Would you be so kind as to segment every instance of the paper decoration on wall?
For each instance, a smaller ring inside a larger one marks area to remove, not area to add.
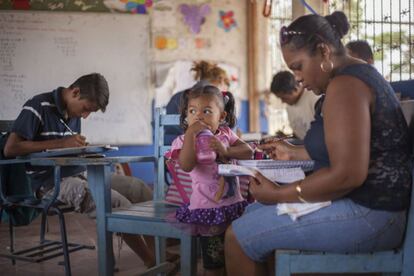
[[[85,11],[104,12],[108,11],[107,7],[102,3],[105,1],[99,0],[76,0],[72,1],[54,0],[12,0],[8,2],[14,3],[13,8],[16,9],[46,10],[55,11]],[[2,0],[0,0],[0,5],[1,7]],[[119,3],[119,0],[115,1]],[[22,4],[25,7],[21,7]],[[28,4],[24,2],[30,3]]]
[[[155,39],[155,48],[160,50],[167,49],[176,49],[178,46],[177,39],[175,38],[171,38],[164,36],[156,36]]]
[[[74,1],[74,5],[78,6],[81,9],[79,10],[85,11],[90,9],[94,7],[93,5],[87,5],[84,1],[78,0],[76,1]]]
[[[211,43],[210,39],[206,38],[195,38],[194,43],[195,43],[195,47],[198,49],[209,48],[211,47]]]
[[[184,23],[189,26],[191,32],[194,33],[200,33],[201,29],[201,25],[205,22],[205,19],[208,14],[210,14],[211,10],[210,5],[206,4],[198,5],[192,5],[183,4],[179,5],[179,11],[183,14],[184,18]]]
[[[135,0],[131,1],[125,0],[120,0],[126,3],[126,6],[127,10],[133,13],[142,14],[146,14],[147,12],[147,8],[151,7],[152,5],[152,0]]]
[[[65,7],[64,3],[60,2],[55,3],[51,2],[53,3],[48,3],[47,5],[49,10],[61,10]]]
[[[30,9],[30,1],[28,0],[13,0],[13,9],[23,10],[27,10]]]
[[[153,9],[159,11],[171,11],[173,10],[171,6],[170,7],[171,3],[160,2],[160,3],[154,5]]]
[[[127,11],[136,14],[146,14],[148,9],[152,6],[153,2],[152,0],[105,0],[103,2],[106,7],[112,10],[123,11]]]
[[[153,32],[157,33],[161,33],[165,34],[164,30],[175,30],[177,26],[177,22],[180,20],[180,16],[177,16],[177,10],[176,12],[177,5],[172,2],[174,1],[162,1],[158,2],[154,2],[152,9],[151,18],[152,23],[151,28]]]
[[[237,24],[234,18],[233,19],[234,13],[233,11],[223,12],[225,11],[219,11],[219,15],[220,19],[218,22],[218,26],[222,28],[227,32],[229,32],[231,29],[232,28],[237,26]]]

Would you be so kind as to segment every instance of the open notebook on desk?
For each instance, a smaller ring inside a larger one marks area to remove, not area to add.
[[[104,156],[104,153],[111,150],[118,150],[118,147],[107,145],[90,145],[86,146],[78,147],[60,148],[52,149],[48,149],[44,151],[30,154],[29,157],[34,158],[47,157],[70,156],[82,156],[87,157],[92,156],[96,157],[97,156]]]

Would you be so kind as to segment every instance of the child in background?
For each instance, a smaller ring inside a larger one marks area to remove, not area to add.
[[[298,83],[294,75],[288,71],[279,71],[273,78],[270,89],[272,93],[284,103],[286,103],[286,109],[288,116],[289,123],[295,136],[301,140],[303,140],[315,116],[315,105],[320,97],[307,89],[300,83]]]
[[[216,64],[206,61],[202,60],[193,62],[193,65],[191,69],[194,73],[194,80],[201,81],[206,81],[213,85],[217,87],[222,91],[228,91],[230,84],[229,79],[225,70],[220,67]],[[183,94],[185,90],[178,92],[174,95],[172,97],[166,106],[166,114],[180,114],[181,99]],[[179,135],[183,134],[183,130],[178,126],[166,126],[165,130],[165,135],[164,137],[166,144],[170,145],[173,140]]]
[[[222,275],[224,266],[224,231],[231,222],[242,214],[247,203],[241,195],[238,181],[229,181],[218,175],[218,164],[214,158],[209,164],[197,162],[197,135],[208,130],[212,133],[209,143],[210,149],[214,151],[221,162],[227,162],[233,159],[250,159],[252,155],[252,150],[249,145],[239,139],[231,129],[235,125],[234,104],[234,96],[229,92],[222,92],[216,87],[205,82],[201,82],[183,93],[180,122],[185,133],[174,140],[171,149],[173,159],[178,159],[181,169],[190,173],[192,180],[192,187],[193,191],[189,203],[182,206],[176,211],[176,217],[180,222],[195,224],[200,227],[201,243],[204,267],[207,275]]]
[[[367,41],[363,40],[355,40],[349,42],[345,45],[346,51],[349,56],[363,60],[372,65],[374,64],[374,56],[371,48]]]

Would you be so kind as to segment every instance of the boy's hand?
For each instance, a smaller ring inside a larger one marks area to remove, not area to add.
[[[72,147],[79,147],[87,145],[86,139],[87,138],[79,134],[75,134],[77,135],[72,135],[61,139],[62,141],[62,146],[63,148]]]
[[[213,136],[214,137],[211,137],[209,145],[211,149],[212,149],[221,157],[227,158],[228,153],[228,149],[220,140]]]

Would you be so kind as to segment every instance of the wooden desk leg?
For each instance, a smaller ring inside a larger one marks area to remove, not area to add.
[[[88,180],[88,185],[94,199],[96,206],[96,221],[98,249],[98,256],[99,276],[106,276],[113,275],[113,255],[112,233],[106,231],[107,226],[106,213],[111,212],[110,181],[110,170],[109,166],[100,165],[96,166],[91,165],[87,166]]]
[[[184,276],[189,276],[196,275],[197,271],[197,248],[196,244],[197,238],[192,236],[181,237],[180,251],[180,255],[181,275]],[[193,252],[193,254],[190,253]]]

